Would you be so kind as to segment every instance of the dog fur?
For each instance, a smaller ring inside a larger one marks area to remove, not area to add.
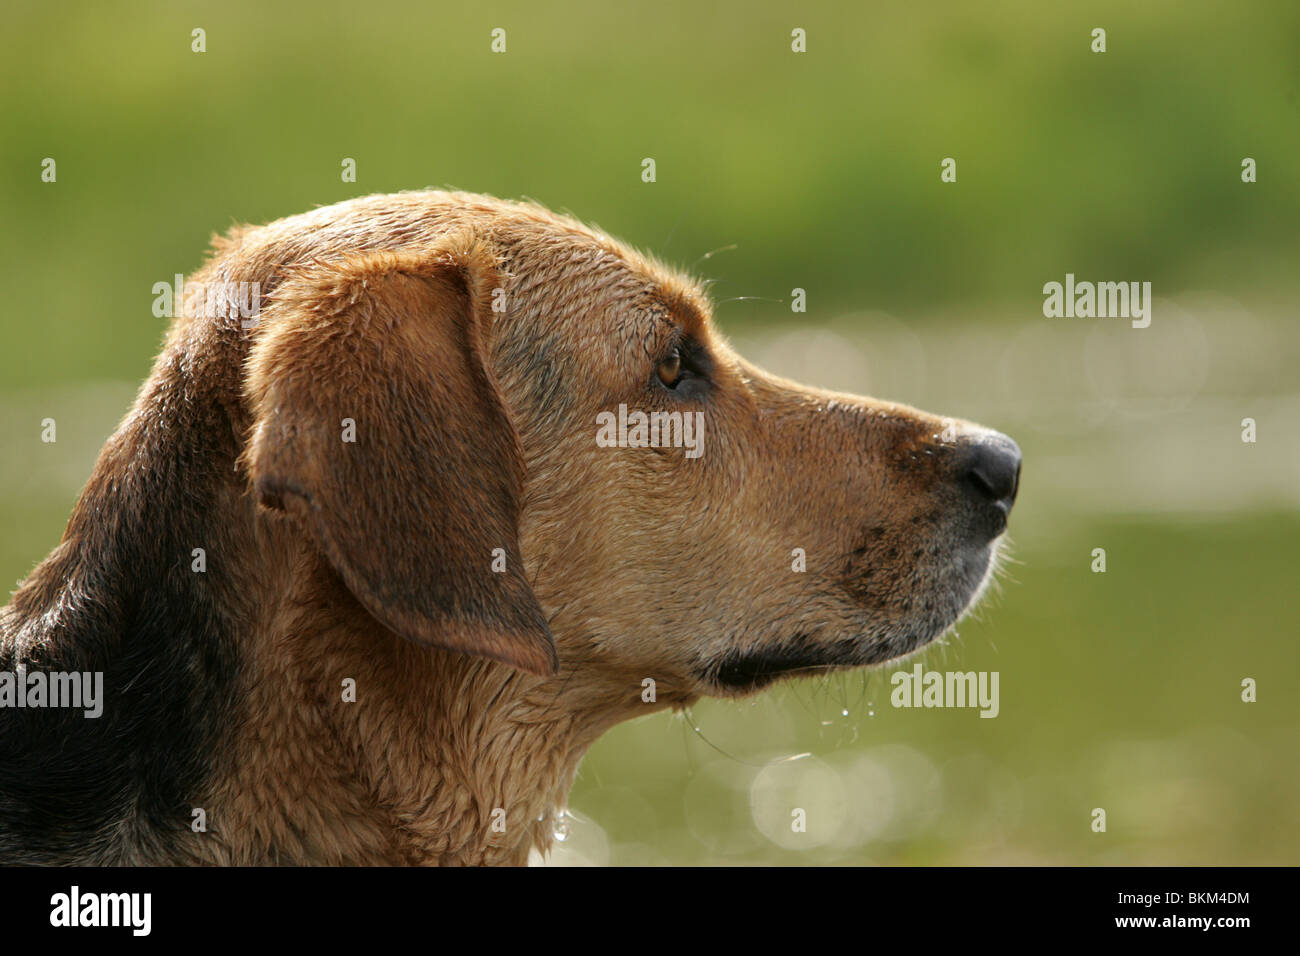
[[[905,407],[798,386],[746,364],[712,328],[709,304],[697,284],[580,223],[536,206],[459,193],[417,192],[358,199],[228,235],[192,281],[211,290],[256,281],[267,304],[247,329],[219,295],[179,314],[137,402],[104,448],[59,544],[0,611],[0,670],[102,671],[107,702],[98,720],[69,709],[0,709],[0,862],[111,864],[517,864],[546,847],[584,750],[615,722],[710,695],[741,696],[788,674],[870,665],[910,653],[943,632],[978,598],[992,570],[1018,476],[1018,451],[1001,435]],[[595,443],[596,415],[619,407],[704,412],[706,446],[696,461],[677,448],[604,448]],[[971,490],[972,456],[987,449],[1016,459],[1011,488]],[[643,679],[656,681],[656,702],[642,701]],[[792,571],[793,549],[806,552],[806,572]],[[192,570],[194,548],[205,550],[206,571]],[[204,833],[190,828],[196,808],[207,815]]]

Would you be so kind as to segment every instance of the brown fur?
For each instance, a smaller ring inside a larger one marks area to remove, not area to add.
[[[209,719],[205,768],[174,806],[174,827],[122,817],[81,858],[89,862],[342,863],[521,863],[548,838],[585,748],[615,722],[711,694],[743,694],[785,671],[869,665],[911,652],[943,631],[979,596],[996,558],[997,535],[960,489],[962,447],[988,434],[958,421],[958,442],[941,439],[946,421],[906,407],[802,387],[766,374],[735,355],[711,326],[709,305],[697,285],[581,224],[537,207],[463,194],[430,192],[368,197],[231,234],[192,280],[203,284],[257,281],[270,301],[250,330],[210,307],[179,317],[135,407],[104,451],[60,548],[33,574],[0,619],[14,655],[34,660],[33,647],[59,642],[32,622],[78,592],[88,541],[157,549],[150,527],[191,528],[163,559],[185,571],[191,545],[209,555],[202,599],[232,655],[226,717]],[[692,461],[678,448],[598,448],[595,415],[627,407],[704,410],[704,454]],[[708,368],[705,391],[679,399],[655,387],[656,362],[683,331],[701,347]],[[142,488],[166,463],[162,484],[185,486],[170,514],[153,511]],[[726,681],[767,656],[790,665]],[[188,829],[190,807],[206,808],[208,833]],[[806,550],[807,572],[791,571],[792,549]],[[357,702],[341,701],[343,679],[356,680]],[[657,702],[642,702],[643,678],[656,681]],[[343,419],[355,421],[356,443],[342,442]],[[490,570],[496,548],[505,551],[506,572]],[[504,833],[491,825],[495,807],[506,811]],[[494,290],[504,290],[505,311],[493,312]]]

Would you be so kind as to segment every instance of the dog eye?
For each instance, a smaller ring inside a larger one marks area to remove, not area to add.
[[[679,349],[674,349],[671,355],[659,362],[656,372],[661,382],[668,388],[675,388],[681,379],[682,363]]]

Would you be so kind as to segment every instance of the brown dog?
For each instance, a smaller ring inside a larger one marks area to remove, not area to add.
[[[987,582],[1018,482],[1020,452],[1007,437],[891,404],[815,390],[769,376],[734,354],[711,327],[708,302],[693,283],[583,225],[535,206],[463,194],[425,192],[363,198],[232,234],[217,244],[133,409],[108,443],[57,547],[0,612],[0,665],[27,706],[0,707],[0,862],[169,863],[517,863],[546,846],[583,751],[615,722],[708,695],[742,695],[788,673],[876,664],[914,651],[954,624]],[[35,702],[33,685],[62,674],[102,673],[102,715]],[[251,288],[267,303],[255,317],[237,314]]]

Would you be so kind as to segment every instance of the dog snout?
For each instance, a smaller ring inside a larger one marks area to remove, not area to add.
[[[1009,514],[1017,495],[1022,461],[1021,450],[1014,440],[999,432],[987,432],[967,440],[961,451],[956,476],[966,494],[982,508],[990,507],[999,513],[1003,523]]]

